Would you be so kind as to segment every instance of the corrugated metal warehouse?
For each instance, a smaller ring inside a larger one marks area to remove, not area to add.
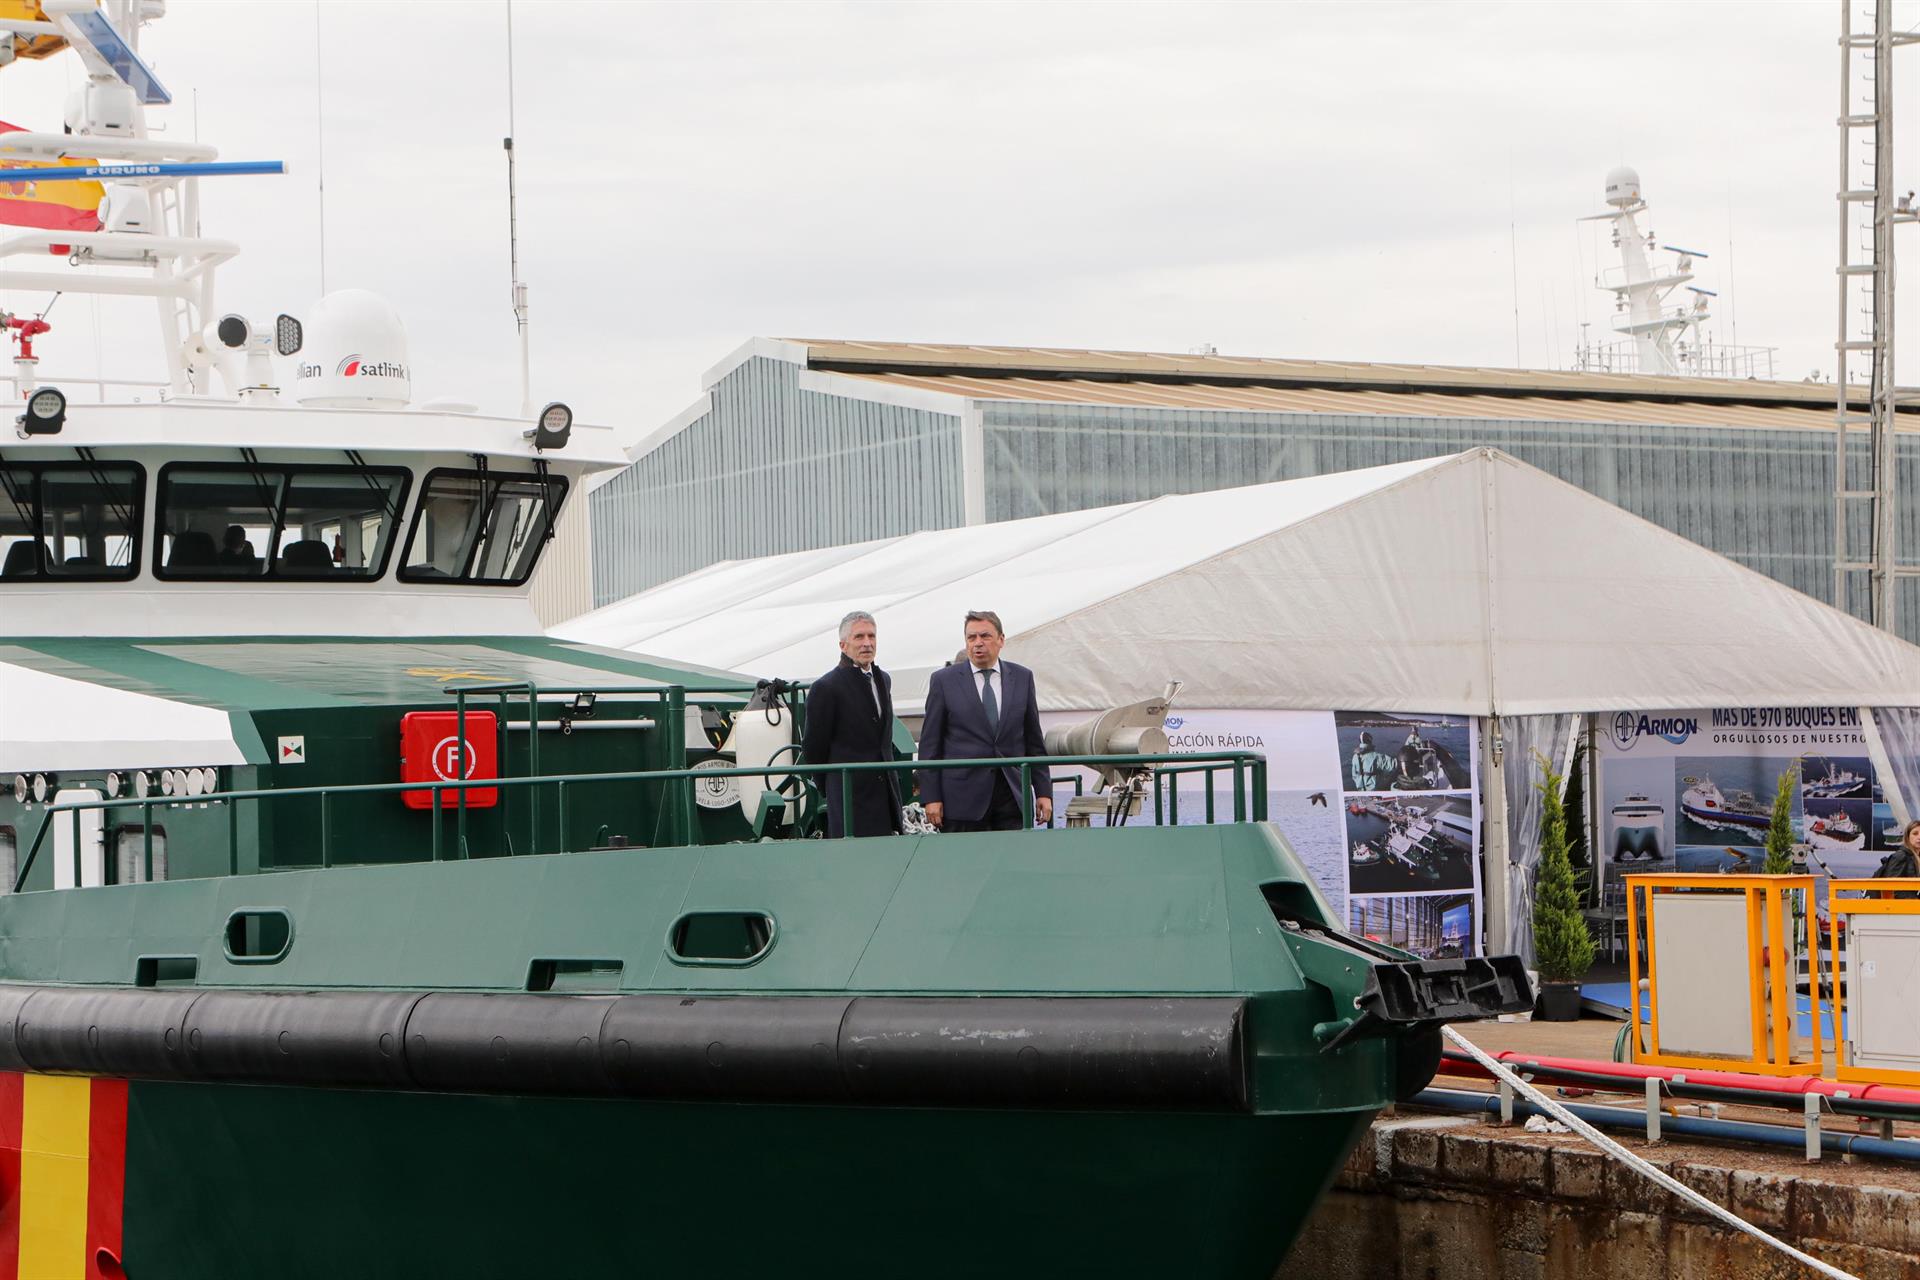
[[[1833,600],[1834,387],[1815,384],[1069,350],[754,339],[706,375],[702,398],[632,450],[634,464],[591,494],[593,602],[599,606],[718,561],[1338,471],[1493,445],[1820,600]],[[1908,585],[1899,604],[1899,633],[1920,640],[1920,603]],[[1900,488],[1914,495],[1920,454],[1911,438],[1900,442]],[[1920,521],[1910,499],[1903,510],[1901,546],[1920,550]],[[1867,471],[1865,432],[1858,433],[1849,464],[1857,483]]]

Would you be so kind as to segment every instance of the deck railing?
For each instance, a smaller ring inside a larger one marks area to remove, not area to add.
[[[767,765],[475,779],[246,790],[188,796],[144,796],[49,805],[15,877],[13,889],[21,892],[56,818],[70,818],[73,825],[73,884],[82,885],[82,814],[139,810],[144,834],[145,880],[152,881],[154,812],[178,806],[227,804],[228,874],[239,875],[239,803],[247,801],[270,803],[298,798],[319,799],[319,867],[332,867],[332,804],[337,797],[432,793],[429,862],[445,860],[443,796],[450,792],[462,797],[472,789],[555,789],[561,852],[571,844],[570,787],[627,783],[678,783],[668,794],[690,814],[694,806],[694,787],[699,781],[720,778],[817,778],[831,775],[839,787],[844,811],[851,810],[854,775],[881,772],[904,774],[930,770],[1017,768],[1020,775],[1023,828],[1034,832],[1033,768],[1082,767],[1164,768],[1175,774],[1202,772],[1207,778],[1207,817],[1214,820],[1213,774],[1231,770],[1233,781],[1233,822],[1267,820],[1267,765],[1262,753],[1232,751],[1215,753],[1046,756],[951,760]],[[457,801],[449,806],[458,814],[453,859],[469,857],[464,820],[468,806]]]

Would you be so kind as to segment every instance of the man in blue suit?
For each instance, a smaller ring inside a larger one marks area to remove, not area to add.
[[[966,661],[934,671],[928,686],[918,757],[923,760],[1042,756],[1046,753],[1032,671],[999,658],[1005,635],[998,615],[990,611],[970,611],[965,618]],[[921,771],[919,786],[929,821],[947,832],[1022,829],[1019,768],[1015,767]],[[1049,824],[1052,810],[1050,773],[1038,764],[1031,769],[1035,819]]]

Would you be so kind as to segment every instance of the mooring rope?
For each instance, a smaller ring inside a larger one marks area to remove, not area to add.
[[[1496,1077],[1511,1086],[1562,1124],[1672,1193],[1696,1205],[1711,1216],[1785,1254],[1832,1280],[1855,1280],[1859,1278],[1810,1255],[1758,1228],[1657,1168],[1526,1082],[1506,1065],[1485,1053],[1451,1026],[1441,1028],[1450,1039]]]

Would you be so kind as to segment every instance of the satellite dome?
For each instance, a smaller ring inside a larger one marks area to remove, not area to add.
[[[382,298],[366,289],[342,289],[328,294],[315,304],[305,325],[305,341],[298,358],[292,398],[300,404],[322,407],[405,408],[411,395],[407,340],[404,328],[395,310]]]
[[[1641,183],[1637,171],[1630,167],[1620,166],[1610,171],[1605,178],[1606,202],[1617,207],[1623,207],[1637,203],[1641,200]]]

